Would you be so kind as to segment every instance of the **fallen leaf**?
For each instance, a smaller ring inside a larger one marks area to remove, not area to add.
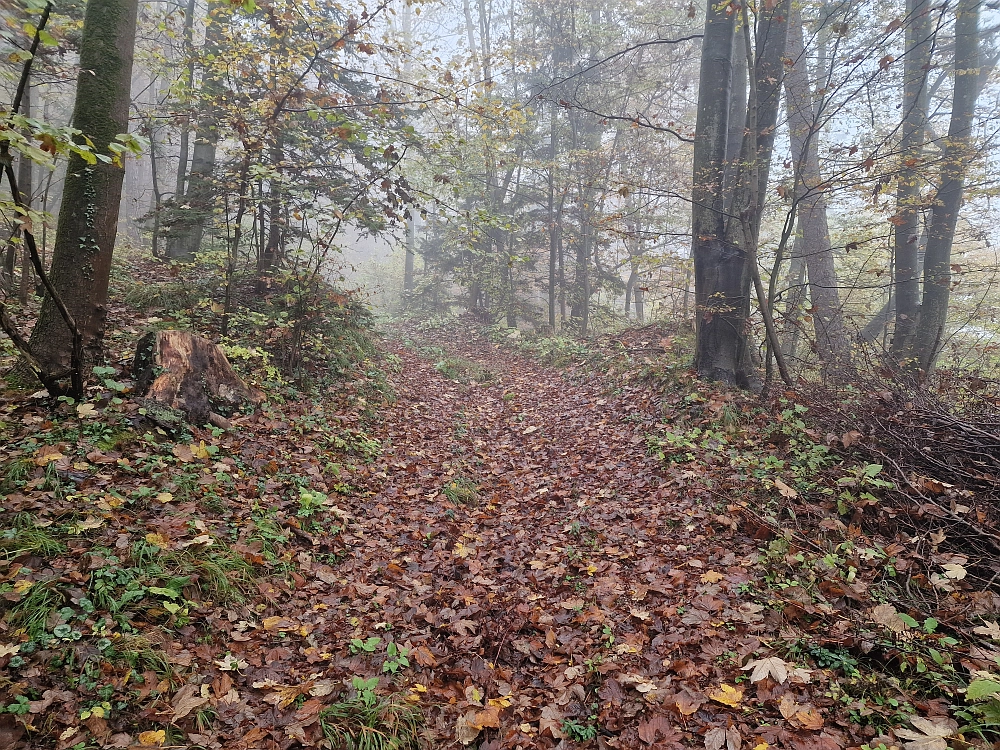
[[[170,539],[161,533],[157,532],[150,532],[145,535],[146,542],[151,545],[162,548],[167,548],[170,544]]]
[[[166,739],[166,731],[161,729],[162,730],[155,730],[145,731],[139,734],[138,739],[141,746],[159,746],[163,745]]]
[[[942,566],[945,572],[944,575],[949,579],[957,581],[964,579],[967,575],[967,571],[965,567],[956,563],[949,563]]]
[[[213,661],[219,669],[223,671],[237,671],[245,669],[249,666],[248,662],[233,656],[229,652],[221,659]]]
[[[465,714],[459,716],[456,722],[455,735],[455,739],[464,745],[468,745],[475,741],[482,729],[475,725],[475,721],[476,711],[470,711]]]
[[[539,723],[539,735],[547,731],[556,739],[564,739],[565,736],[561,730],[563,716],[561,712],[554,706],[549,705],[542,708]]]
[[[780,479],[776,478],[772,480],[774,485],[782,496],[789,499],[793,499],[797,497],[799,493]]]
[[[710,699],[719,703],[732,707],[737,707],[741,703],[744,693],[742,689],[736,688],[723,682],[719,687],[706,691],[706,696]]]
[[[52,462],[63,458],[64,456],[59,450],[57,446],[49,445],[42,445],[34,459],[34,463],[38,466],[45,466]]]
[[[77,414],[79,418],[88,418],[97,416],[96,408],[94,404],[86,403],[81,403],[76,406]]]
[[[314,681],[308,691],[311,696],[318,697],[324,697],[332,694],[339,684],[339,682],[331,679],[321,679]]]
[[[694,715],[703,704],[703,702],[686,693],[680,693],[675,700],[675,704],[678,710],[682,715],[687,716]]]
[[[704,738],[704,742],[706,750],[720,750],[726,745],[726,729],[721,727],[714,727],[707,731]]]
[[[189,445],[175,444],[172,449],[172,454],[182,462],[187,463],[194,460],[194,455]]]
[[[1000,640],[1000,625],[995,621],[986,621],[984,625],[978,626],[972,630],[977,634],[987,636],[994,640]]]
[[[753,670],[750,677],[751,683],[759,682],[770,676],[781,685],[787,680],[788,674],[786,662],[778,657],[768,657],[748,662],[743,668],[744,671]]]
[[[778,708],[782,716],[791,724],[797,728],[815,731],[823,727],[824,720],[815,707],[810,704],[798,704],[792,694],[786,692],[779,702]]]
[[[705,735],[705,746],[706,750],[721,750],[725,747],[728,750],[740,750],[742,743],[742,737],[736,727],[732,726],[728,728],[715,727],[708,730]]]
[[[873,621],[886,627],[894,632],[900,633],[907,630],[907,626],[900,617],[895,607],[890,604],[881,604],[872,608],[869,613]]]
[[[932,720],[918,716],[912,716],[909,721],[918,731],[899,728],[894,730],[896,735],[910,741],[905,743],[906,750],[947,750],[948,746],[946,739],[954,734],[957,729],[957,724],[947,719]]]
[[[208,685],[199,686],[194,684],[189,683],[184,685],[178,690],[173,699],[171,704],[175,711],[170,721],[175,722],[188,715],[195,709],[208,703],[210,699],[208,692]]]
[[[658,714],[652,716],[647,719],[640,722],[638,726],[638,735],[641,741],[647,744],[653,744],[659,737],[666,738],[671,734],[672,727],[667,717]]]
[[[713,570],[711,570],[704,573],[700,576],[700,580],[704,583],[716,583],[724,579],[724,574]]]

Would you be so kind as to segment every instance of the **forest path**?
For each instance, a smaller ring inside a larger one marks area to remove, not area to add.
[[[565,738],[596,747],[703,746],[712,728],[739,733],[756,746],[756,722],[742,709],[742,688],[732,687],[745,659],[762,647],[755,633],[768,625],[746,593],[755,547],[732,538],[724,510],[691,476],[673,475],[646,453],[644,434],[656,425],[657,398],[641,386],[610,394],[599,376],[576,379],[473,338],[445,348],[390,343],[402,366],[393,377],[398,399],[384,411],[379,436],[387,445],[368,473],[368,497],[351,508],[356,520],[342,538],[351,550],[336,571],[348,581],[340,601],[353,594],[354,637],[364,638],[388,628],[396,642],[409,644],[414,673],[401,684],[416,684],[435,748],[472,743],[486,749],[554,746]],[[494,375],[484,382],[456,382],[442,373],[474,369],[473,361]],[[772,726],[761,730],[771,741],[796,732]]]

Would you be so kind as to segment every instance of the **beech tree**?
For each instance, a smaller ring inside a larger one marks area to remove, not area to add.
[[[749,16],[743,10],[744,53],[753,58],[751,68],[748,61],[749,94],[743,119],[745,125],[738,164],[726,183],[726,154],[731,139],[729,119],[732,115],[731,87],[734,75],[734,41],[738,11],[736,5],[708,3],[703,44],[693,168],[692,209],[692,253],[695,269],[696,333],[695,367],[702,377],[747,386],[754,380],[748,337],[751,285],[759,298],[772,353],[781,356],[757,267],[758,240],[780,98],[782,60],[786,52],[788,0],[759,9],[752,41],[750,37]]]
[[[954,89],[949,129],[945,140],[940,182],[934,201],[925,254],[921,307],[913,344],[915,363],[926,375],[933,368],[944,343],[952,278],[951,255],[959,211],[962,204],[965,178],[971,155],[971,140],[976,104],[980,89],[979,23],[981,0],[959,0],[956,8],[954,70]]]
[[[118,136],[127,132],[132,68],[138,0],[90,0],[87,5],[80,50],[80,69],[72,124],[92,141],[97,157],[95,163],[88,163],[79,155],[71,156],[64,188],[50,275],[53,292],[46,295],[30,340],[32,354],[49,382],[76,381],[70,390],[79,391],[81,375],[100,358],[106,320],[108,284],[115,241],[124,171],[118,159],[124,150]],[[60,297],[72,319],[67,320],[54,296]]]

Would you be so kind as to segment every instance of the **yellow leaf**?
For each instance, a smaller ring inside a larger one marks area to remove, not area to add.
[[[743,698],[743,690],[736,688],[725,683],[716,688],[706,691],[707,697],[716,702],[732,707],[738,707]]]
[[[170,538],[160,533],[151,532],[146,534],[145,537],[146,542],[154,546],[164,548],[169,546],[170,542]]]
[[[193,456],[201,459],[208,458],[210,454],[207,450],[206,443],[202,441],[197,445],[192,443],[190,447]]]
[[[23,579],[16,581],[13,587],[13,592],[19,595],[23,595],[27,591],[33,586],[33,582]]]
[[[718,571],[710,570],[700,576],[701,581],[704,583],[715,583],[721,581],[724,577],[724,575]]]
[[[168,492],[161,492],[156,495],[156,500],[161,503],[169,503],[173,501],[173,495]]]
[[[63,458],[63,454],[58,449],[53,446],[45,445],[40,448],[38,454],[34,460],[34,463],[38,466],[45,466],[49,463]]]
[[[166,736],[165,730],[159,730],[141,732],[138,739],[141,746],[160,746],[165,742]]]
[[[125,503],[124,499],[108,494],[107,494],[102,497],[100,502],[98,503],[98,507],[109,510],[120,507]]]

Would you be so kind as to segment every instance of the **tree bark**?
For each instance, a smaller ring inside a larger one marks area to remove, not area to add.
[[[943,346],[951,287],[951,254],[958,217],[963,197],[965,176],[971,156],[971,134],[979,91],[980,73],[979,27],[980,0],[959,0],[956,10],[955,37],[955,82],[950,125],[945,145],[940,186],[936,195],[924,262],[923,293],[920,314],[914,337],[914,355],[916,364],[925,375],[931,371]]]
[[[85,372],[101,355],[106,318],[108,285],[116,234],[124,170],[118,165],[101,162],[88,166],[79,156],[72,156],[66,177],[50,274],[51,283],[75,321],[82,339]],[[80,52],[80,69],[72,124],[91,139],[98,154],[109,154],[108,146],[118,134],[127,131],[132,67],[138,0],[90,0],[86,9]],[[72,374],[73,337],[52,296],[46,295],[29,343],[38,362],[46,372]]]
[[[785,86],[788,114],[790,149],[795,171],[795,199],[798,205],[798,227],[808,274],[809,290],[817,350],[826,373],[832,374],[849,363],[850,356],[850,341],[847,335],[838,293],[838,281],[831,244],[827,216],[827,207],[819,161],[819,113],[815,105],[807,68],[803,39],[803,25],[800,12],[796,7],[791,13],[787,55],[793,62],[785,77]]]
[[[185,193],[175,197],[177,214],[170,231],[166,245],[166,258],[185,261],[190,260],[200,250],[205,230],[211,218],[214,206],[215,191],[212,179],[216,160],[216,149],[219,140],[217,114],[213,99],[218,92],[219,84],[218,76],[211,66],[217,65],[223,37],[222,23],[210,13],[207,20],[206,37],[203,49],[203,58],[212,58],[205,66],[199,99],[202,115],[198,118],[195,139]]]
[[[725,241],[724,212],[724,176],[730,100],[735,13],[728,7],[708,1],[702,51],[693,169],[692,204],[692,253],[695,271],[696,337],[695,367],[701,377],[735,384],[746,380],[747,341],[746,326],[749,300],[745,269],[746,251]]]
[[[548,306],[548,323],[553,335],[556,330],[556,295],[558,240],[559,227],[557,221],[555,195],[555,180],[556,156],[558,152],[557,141],[557,110],[554,103],[551,108],[550,137],[550,163],[548,171],[548,203],[549,245],[547,298]]]
[[[724,209],[729,212],[734,194],[731,189],[739,175],[742,156],[742,151],[746,127],[746,118],[748,98],[748,67],[745,40],[741,33],[735,33],[734,39],[731,88],[724,176],[723,180],[724,192]]]
[[[184,195],[190,149],[189,145],[190,133],[190,115],[186,114],[181,118],[180,129],[180,135],[179,154],[174,193],[175,201]],[[184,47],[185,53],[188,57],[186,68],[187,77],[186,82],[189,89],[193,86],[195,69],[193,43],[192,45],[194,14],[197,0],[189,0],[186,7],[183,27]]]
[[[26,208],[30,208],[33,194],[33,162],[27,157],[22,155],[19,161],[18,186],[23,204]],[[23,305],[27,304],[33,275],[30,255],[26,242],[22,241],[21,247],[20,274],[18,293],[19,302]],[[21,110],[26,117],[31,117],[31,88],[29,80],[25,86]]]
[[[896,214],[894,218],[895,292],[895,324],[891,350],[897,361],[902,362],[913,358],[913,343],[919,312],[919,252],[921,197],[920,165],[926,133],[929,101],[927,81],[934,39],[930,20],[931,0],[907,0],[906,54],[904,60],[903,116],[899,149],[900,165],[897,178]]]

